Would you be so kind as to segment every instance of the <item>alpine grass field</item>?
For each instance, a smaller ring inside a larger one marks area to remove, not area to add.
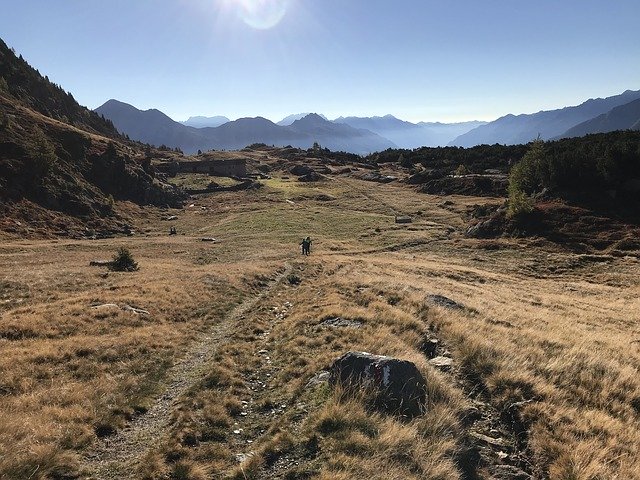
[[[0,479],[191,479],[228,478],[410,479],[501,478],[623,479],[640,478],[640,389],[639,266],[637,253],[611,249],[595,254],[574,253],[540,238],[468,239],[464,234],[476,204],[500,205],[501,199],[418,194],[405,183],[375,184],[346,175],[330,174],[324,182],[301,183],[276,169],[260,189],[198,195],[183,209],[165,209],[117,201],[116,208],[136,221],[135,235],[101,240],[37,240],[3,234],[0,250]],[[412,419],[371,409],[366,392],[356,397],[328,385],[320,373],[344,353],[357,350],[414,361],[428,382],[428,399],[424,414]],[[120,247],[129,249],[140,270],[118,273],[89,263],[94,260],[110,260]],[[437,341],[437,354],[453,361],[444,368],[429,362],[426,340]],[[311,256],[301,256],[298,243],[308,234],[313,240]],[[394,224],[395,215],[410,215],[413,223]],[[168,236],[169,226],[176,226],[178,235]],[[434,301],[442,295],[457,304]]]

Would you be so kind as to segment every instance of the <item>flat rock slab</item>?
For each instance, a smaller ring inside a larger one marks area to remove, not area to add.
[[[373,395],[374,405],[381,410],[391,413],[398,413],[412,417],[421,414],[426,402],[426,381],[417,368],[412,362],[384,356],[375,355],[364,352],[348,352],[334,362],[330,369],[329,381],[331,385],[340,385],[348,389],[366,390]]]
[[[490,468],[491,478],[498,480],[531,480],[534,478],[522,470],[514,466],[508,465],[497,465]]]
[[[321,384],[327,383],[329,382],[330,374],[328,371],[323,370],[314,375],[307,383],[306,386],[307,388],[314,387]]]
[[[495,438],[476,432],[470,432],[469,435],[475,439],[481,442],[494,447],[507,447],[510,445],[504,439],[500,438]]]
[[[137,315],[150,315],[149,311],[131,306],[127,304],[123,304],[122,306],[112,303],[107,303],[105,304],[92,305],[92,309],[104,309],[113,308],[122,310],[130,312]]]
[[[211,237],[204,237],[200,239],[202,240],[200,241],[205,242],[217,242],[217,240],[215,238]]]
[[[91,266],[104,266],[108,267],[112,265],[114,263],[110,260],[93,260],[88,264]]]
[[[429,365],[435,368],[437,368],[443,371],[447,371],[451,369],[453,365],[453,359],[449,357],[438,356],[428,361]]]
[[[465,309],[465,306],[447,297],[437,294],[431,294],[426,297],[426,301],[431,304],[442,307],[450,309],[456,309],[460,310]]]
[[[355,320],[346,319],[341,317],[331,318],[327,319],[320,323],[320,325],[332,327],[353,328],[358,328],[362,326],[362,322]]]

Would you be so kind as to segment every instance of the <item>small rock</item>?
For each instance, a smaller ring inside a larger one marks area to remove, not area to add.
[[[169,221],[177,220],[179,218],[175,215],[171,215],[173,216],[169,216],[165,219],[168,221]]]
[[[248,453],[239,453],[235,455],[235,458],[238,463],[243,463],[254,455],[253,451]],[[251,441],[247,441],[247,443],[252,443]]]
[[[508,465],[493,465],[490,469],[491,478],[497,480],[531,480],[533,477],[522,470],[514,466]]]
[[[403,224],[412,223],[412,218],[409,216],[396,216],[395,219],[395,223],[399,224]]]
[[[138,308],[133,307],[129,305],[126,304],[121,307],[123,311],[128,311],[138,315],[150,315],[150,312],[146,310]]]
[[[427,357],[431,359],[437,357],[437,351],[439,344],[439,340],[434,338],[426,338],[423,342],[421,346],[421,350]]]
[[[320,325],[332,327],[341,327],[358,328],[362,326],[362,322],[355,320],[346,319],[341,317],[335,317],[327,319],[320,323]]]
[[[307,388],[315,386],[323,383],[327,383],[329,380],[330,375],[328,371],[321,371],[316,374],[307,382],[306,386]]]
[[[449,357],[438,356],[428,361],[429,365],[435,368],[437,368],[443,371],[448,371],[452,368],[453,364],[453,359]]]
[[[217,240],[215,238],[211,237],[204,237],[200,239],[202,240],[200,241],[205,242],[217,242]]]
[[[470,432],[469,435],[475,439],[486,444],[496,447],[505,447],[509,445],[504,439],[500,438],[495,438],[476,432]]]
[[[464,305],[457,302],[444,296],[436,294],[431,294],[426,297],[427,302],[432,304],[438,306],[450,309],[465,309]]]
[[[111,303],[107,303],[105,304],[95,305],[91,307],[95,309],[114,308],[121,308],[116,304]]]
[[[108,267],[112,265],[113,262],[109,260],[93,260],[88,264],[91,266],[104,266]]]

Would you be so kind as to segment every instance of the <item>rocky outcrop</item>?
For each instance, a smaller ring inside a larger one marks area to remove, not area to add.
[[[372,394],[374,405],[381,410],[390,413],[397,413],[411,417],[418,415],[424,410],[426,401],[426,381],[416,366],[411,362],[390,357],[375,355],[364,352],[348,352],[334,362],[330,370],[330,376],[329,380],[331,385],[339,385],[347,389],[354,389]]]

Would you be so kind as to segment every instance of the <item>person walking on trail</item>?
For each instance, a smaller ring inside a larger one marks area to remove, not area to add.
[[[312,242],[310,237],[309,236],[302,240],[301,244],[300,244],[302,248],[302,254],[305,255],[309,255],[310,253],[310,247]]]

